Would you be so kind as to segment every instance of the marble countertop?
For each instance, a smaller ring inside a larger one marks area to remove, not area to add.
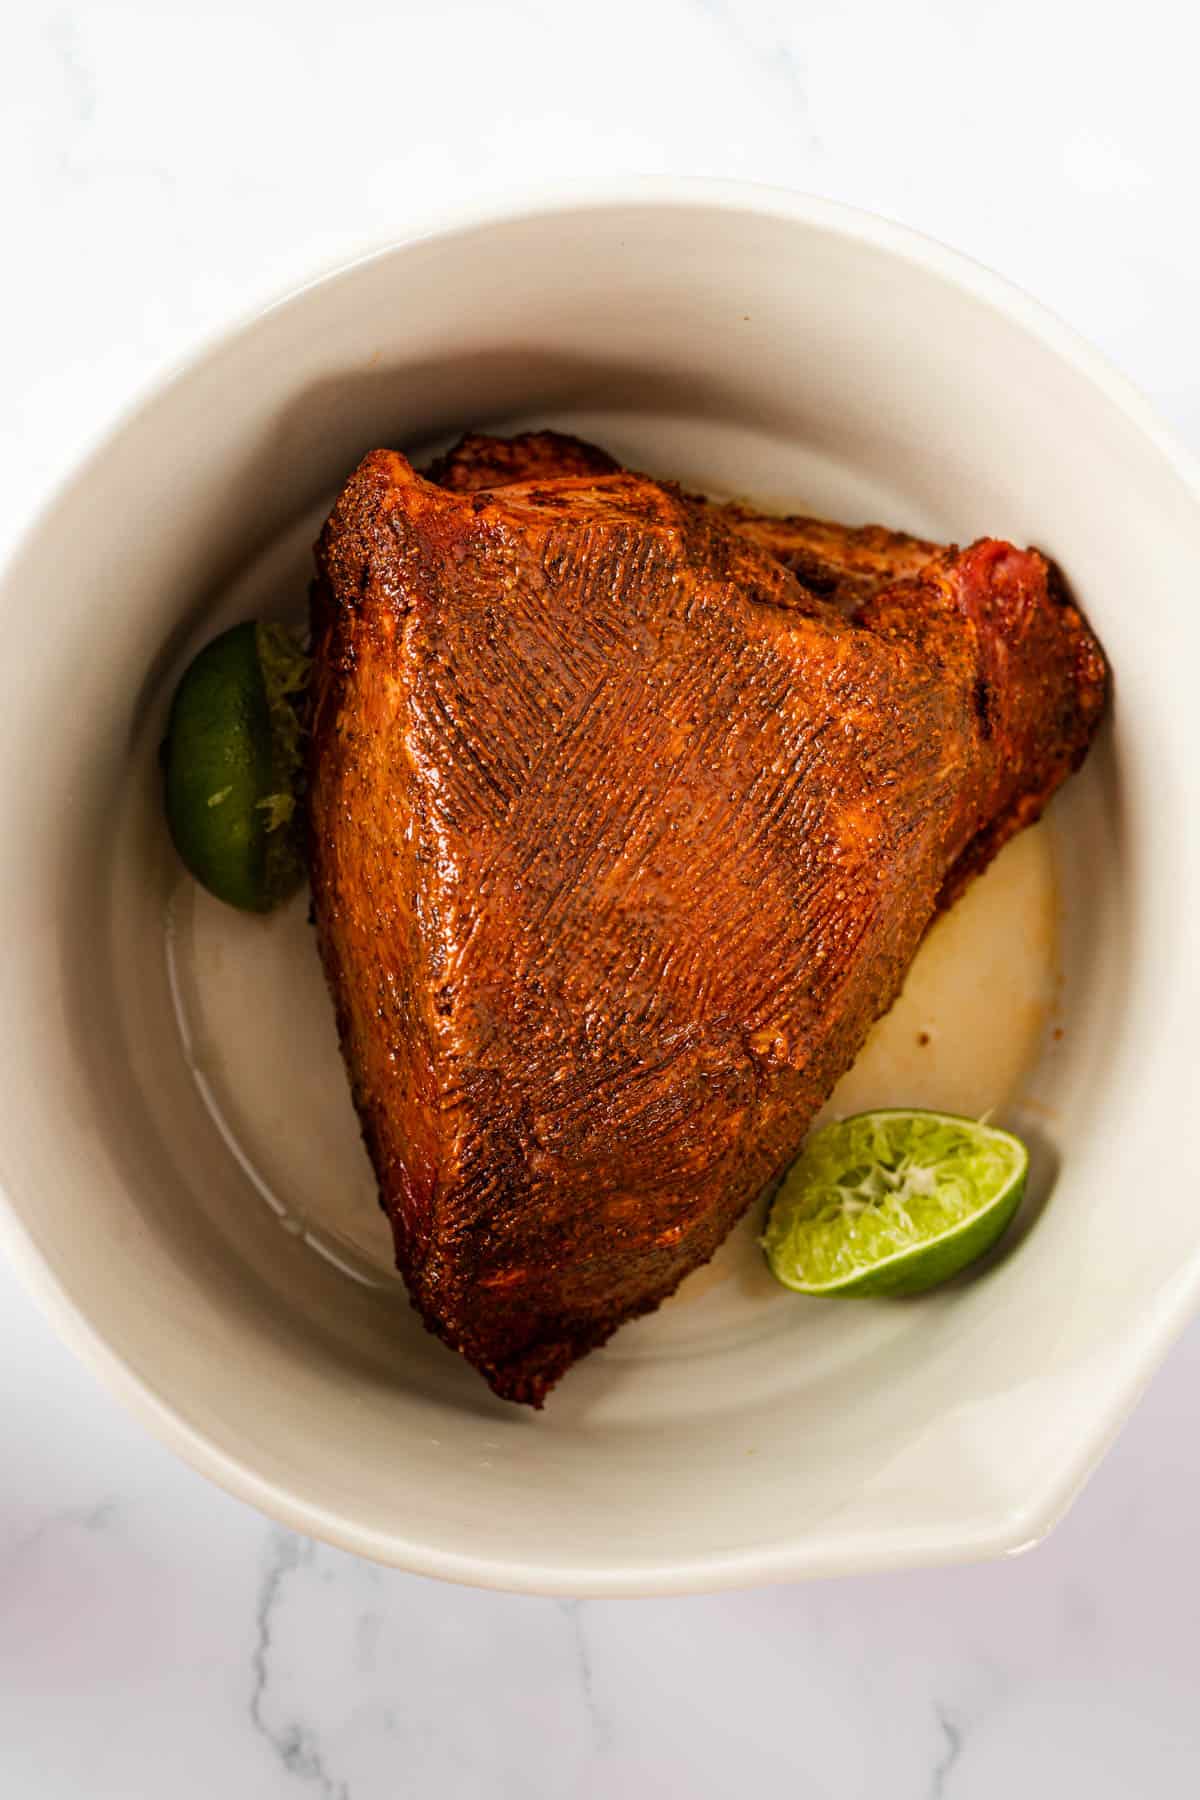
[[[134,1797],[367,1800],[680,1794],[956,1800],[1085,1791],[1095,1800],[1200,1791],[1200,1586],[1194,1524],[1200,1513],[1200,1323],[1183,1338],[1077,1507],[1042,1549],[1005,1564],[672,1601],[547,1601],[460,1590],[373,1567],[295,1537],[210,1487],[146,1437],[57,1342],[9,1271],[0,1268],[0,1787],[5,1800]],[[0,348],[6,427],[0,447],[0,539],[6,545],[89,439],[195,340],[310,271],[437,208],[544,178],[648,171],[741,176],[809,189],[900,218],[989,262],[1048,302],[1134,377],[1193,448],[1200,448],[1200,255],[1194,221],[1196,27],[1168,0],[1143,0],[1133,30],[1083,0],[1013,0],[1002,8],[746,0],[615,0],[601,9],[537,0],[202,6],[194,0],[30,0],[7,22],[0,71],[0,172],[9,244]]]

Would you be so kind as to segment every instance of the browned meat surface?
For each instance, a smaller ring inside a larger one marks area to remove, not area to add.
[[[850,612],[886,584],[920,571],[943,547],[875,524],[851,528],[800,515],[781,517],[766,514],[737,502],[718,506],[725,524],[788,566],[809,589]],[[506,439],[476,433],[468,434],[429,470],[429,479],[461,493],[521,483],[616,472],[619,466],[605,451],[563,434],[541,430]],[[699,504],[718,505],[692,496]]]
[[[1107,676],[1100,648],[1036,554],[991,541],[935,557],[920,575],[874,593],[852,624],[713,509],[628,473],[581,475],[455,494],[419,478],[400,455],[380,450],[365,459],[337,501],[318,548],[310,818],[314,912],[353,1090],[410,1294],[428,1324],[478,1368],[499,1395],[538,1405],[568,1366],[709,1258],[739,1215],[795,1155],[809,1121],[894,996],[933,913],[1009,831],[1032,818],[1084,752],[1103,707]]]
[[[619,464],[604,451],[577,438],[557,432],[539,430],[507,439],[476,433],[467,434],[428,470],[428,479],[452,491],[467,492],[498,486],[568,477],[601,475],[618,472]]]
[[[849,614],[888,584],[919,573],[944,547],[874,524],[852,528],[800,515],[776,517],[758,512],[739,503],[727,503],[718,507],[725,524],[789,567],[802,583]]]

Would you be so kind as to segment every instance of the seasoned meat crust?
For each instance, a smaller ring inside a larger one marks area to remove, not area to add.
[[[600,475],[619,472],[619,465],[608,453],[577,438],[554,431],[529,432],[508,439],[475,433],[467,434],[428,470],[428,479],[452,491],[467,492],[504,485],[567,477]]]
[[[727,526],[788,566],[811,591],[834,602],[849,613],[883,585],[917,572],[944,547],[875,524],[849,527],[801,515],[773,516],[734,502],[719,504],[689,495],[700,506],[714,506]],[[507,438],[468,433],[430,469],[428,478],[454,491],[469,492],[515,484],[618,472],[619,466],[608,453],[577,438],[551,431],[538,431]]]
[[[317,547],[309,841],[316,923],[352,1087],[409,1292],[428,1325],[474,1364],[500,1396],[537,1405],[574,1360],[664,1298],[715,1250],[739,1215],[795,1155],[809,1122],[893,998],[931,917],[1082,758],[1104,706],[1108,674],[1097,642],[1038,554],[986,539],[961,553],[924,545],[861,591],[852,618],[808,586],[733,513],[628,472],[541,462],[528,482],[425,481],[398,453],[368,455],[341,493]]]

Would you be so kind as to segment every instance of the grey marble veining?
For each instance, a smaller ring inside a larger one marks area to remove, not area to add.
[[[1012,1563],[674,1601],[554,1601],[465,1591],[374,1568],[285,1532],[202,1482],[144,1435],[57,1344],[12,1276],[0,1268],[0,1789],[5,1800],[170,1796],[172,1800],[371,1800],[646,1796],[976,1800],[1086,1792],[1091,1800],[1172,1799],[1200,1792],[1200,1590],[1194,1530],[1200,1503],[1200,1326],[1188,1333],[1078,1507],[1043,1549]],[[599,12],[541,0],[374,4],[263,0],[242,9],[32,0],[7,22],[0,76],[0,169],[9,250],[0,356],[6,402],[0,530],[6,543],[86,441],[194,339],[317,266],[444,204],[551,176],[667,171],[741,176],[812,189],[899,217],[1004,268],[1100,343],[1200,446],[1200,254],[1195,239],[1194,53],[1200,30],[1169,0],[1147,0],[1134,17],[1083,4],[794,6],[778,0],[617,0]]]

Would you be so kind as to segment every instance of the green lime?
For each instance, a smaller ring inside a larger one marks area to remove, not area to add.
[[[249,621],[224,632],[201,651],[187,669],[174,695],[163,753],[166,816],[176,849],[192,875],[221,900],[243,909],[264,913],[289,896],[304,878],[298,799],[302,760],[299,700],[307,681],[308,663],[285,627]]]
[[[867,1297],[919,1294],[947,1280],[992,1247],[1010,1222],[1024,1192],[1028,1163],[1026,1147],[1012,1135],[968,1119],[934,1112],[896,1109],[862,1113],[813,1132],[776,1194],[762,1243],[773,1275],[788,1288],[814,1296]]]

